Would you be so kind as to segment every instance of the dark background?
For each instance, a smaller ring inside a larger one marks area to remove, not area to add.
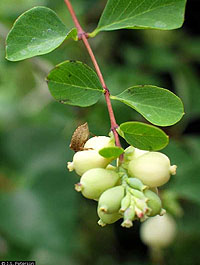
[[[39,265],[61,264],[65,265],[84,264],[101,265],[105,264],[114,265],[144,265],[151,264],[148,248],[141,242],[139,234],[140,223],[135,222],[133,228],[125,229],[120,226],[120,221],[113,225],[102,228],[97,225],[96,203],[85,199],[72,188],[79,178],[66,170],[66,161],[72,160],[73,152],[68,148],[71,136],[77,125],[88,121],[91,132],[97,135],[107,135],[110,127],[106,106],[103,98],[94,106],[82,109],[59,104],[52,99],[44,80],[47,74],[56,64],[68,59],[80,60],[92,66],[82,43],[67,41],[59,48],[50,54],[16,63],[5,61],[5,38],[14,21],[22,12],[36,5],[44,5],[53,9],[71,29],[73,24],[63,1],[33,0],[1,0],[0,7],[0,161],[0,259],[9,260],[36,260]],[[177,237],[173,244],[163,252],[165,265],[199,265],[200,231],[199,227],[200,209],[200,144],[199,131],[200,107],[200,85],[199,78],[200,56],[199,15],[199,0],[188,0],[185,23],[181,29],[171,31],[125,30],[101,33],[90,41],[101,67],[111,93],[116,94],[131,86],[139,84],[151,84],[170,89],[182,98],[185,108],[185,116],[177,125],[163,129],[170,135],[170,145],[163,150],[178,167],[178,172],[159,194],[163,195],[165,190],[173,193],[185,213],[181,216],[169,209],[177,224]],[[90,32],[95,28],[106,1],[92,0],[82,1],[71,1],[84,28]],[[139,114],[122,104],[112,102],[118,123],[134,120],[145,121]],[[166,200],[164,205],[169,206]]]

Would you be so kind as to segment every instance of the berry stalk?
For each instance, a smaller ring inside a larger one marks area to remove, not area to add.
[[[88,35],[82,28],[79,22],[72,6],[70,2],[70,0],[64,0],[67,6],[75,25],[77,29],[78,35],[78,39],[83,41],[84,44],[89,54],[98,76],[104,91],[105,98],[109,114],[111,125],[111,131],[112,131],[114,135],[116,147],[117,146],[121,147],[119,136],[116,129],[118,128],[118,123],[117,125],[116,121],[112,107],[112,105],[110,99],[110,94],[109,90],[106,85],[102,74],[96,59],[90,45],[88,41]],[[121,154],[120,159],[121,162],[123,160],[123,156]]]

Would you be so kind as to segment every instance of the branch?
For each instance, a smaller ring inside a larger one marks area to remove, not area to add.
[[[121,147],[119,136],[116,130],[119,127],[116,121],[112,107],[110,99],[110,94],[109,90],[106,85],[102,74],[100,69],[93,52],[90,45],[88,41],[88,37],[87,33],[83,30],[77,18],[73,8],[70,2],[70,0],[64,0],[67,6],[73,20],[78,32],[78,39],[83,41],[84,44],[89,54],[98,76],[102,86],[104,90],[104,93],[107,106],[110,118],[111,125],[111,129],[113,133],[115,138],[115,145]],[[121,162],[123,160],[123,156],[121,154],[120,159]]]

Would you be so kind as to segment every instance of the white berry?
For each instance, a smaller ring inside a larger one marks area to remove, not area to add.
[[[176,233],[176,224],[174,220],[170,215],[166,214],[162,216],[156,215],[158,216],[148,218],[141,226],[140,234],[141,238],[142,241],[147,245],[151,247],[162,248],[168,247],[173,241],[175,237]]]
[[[171,174],[175,174],[176,172],[176,166],[170,166],[170,162],[169,158],[165,155],[161,153],[157,152],[149,152],[140,156],[135,159],[131,160],[128,166],[128,173],[129,173],[131,177],[135,177],[140,179],[143,183],[144,184],[149,186],[150,187],[156,187],[161,186],[168,182],[169,179]]]
[[[82,151],[76,152],[73,158],[73,162],[68,162],[68,167],[69,171],[75,170],[77,174],[81,176],[87,171],[90,169],[95,168],[104,168],[109,164],[110,160],[103,157],[95,150],[86,150]]]

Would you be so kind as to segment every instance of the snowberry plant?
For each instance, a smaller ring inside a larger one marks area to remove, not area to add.
[[[80,177],[80,181],[76,184],[75,189],[81,192],[84,197],[98,201],[97,211],[99,218],[99,225],[104,226],[123,218],[122,227],[131,227],[134,220],[143,220],[156,215],[162,215],[166,212],[162,207],[162,203],[159,197],[157,188],[168,182],[171,175],[176,174],[176,166],[171,164],[169,158],[158,151],[164,148],[168,143],[168,136],[161,129],[154,126],[170,126],[178,122],[184,114],[183,105],[180,99],[173,93],[166,89],[151,85],[136,85],[128,88],[118,95],[112,95],[107,86],[88,40],[103,31],[110,31],[124,29],[139,29],[170,30],[179,28],[183,25],[186,0],[146,0],[142,1],[134,0],[108,0],[95,30],[90,33],[84,31],[80,24],[73,8],[69,0],[64,0],[74,22],[75,28],[70,29],[61,21],[53,10],[40,6],[32,8],[21,15],[14,24],[7,37],[6,44],[6,58],[11,61],[18,61],[51,52],[69,38],[83,42],[94,66],[94,70],[82,62],[67,60],[56,66],[48,75],[46,80],[51,94],[59,103],[82,107],[87,107],[96,103],[103,94],[108,110],[111,126],[108,136],[96,136],[89,139],[89,130],[87,122],[77,128],[72,137],[70,146],[75,152],[72,162],[67,163],[69,171],[74,170]],[[118,126],[115,118],[111,100],[124,103],[142,115],[149,122],[126,121]],[[125,150],[121,147],[120,137],[124,138],[130,146]]]

